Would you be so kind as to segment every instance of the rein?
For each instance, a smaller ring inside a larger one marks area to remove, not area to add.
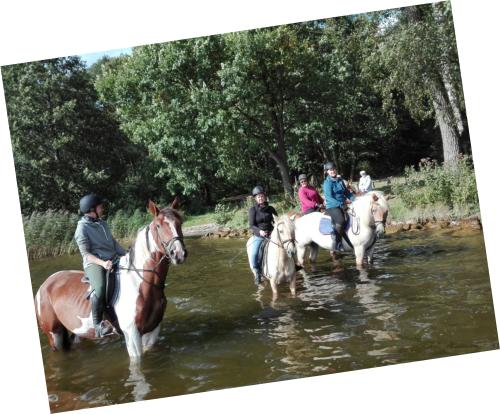
[[[162,262],[166,257],[170,263],[172,259],[170,252],[170,248],[175,241],[179,240],[182,244],[184,246],[183,238],[177,236],[165,241],[160,232],[161,231],[159,226],[157,226],[157,231],[158,237],[165,251],[161,258],[152,269],[140,269],[135,266],[130,259],[130,268],[119,266],[120,270],[133,270],[142,281],[161,290],[163,290],[165,286],[165,280],[162,280],[160,284],[156,284],[145,279],[139,272],[150,272],[156,274],[160,280],[162,279],[161,275],[158,273],[157,268]],[[150,224],[146,228],[146,242],[147,248],[149,253],[153,253],[151,250],[148,236],[150,228]]]

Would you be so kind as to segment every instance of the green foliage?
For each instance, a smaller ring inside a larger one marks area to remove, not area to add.
[[[336,162],[344,178],[351,178],[362,168],[373,176],[400,173],[405,165],[416,163],[421,158],[443,152],[434,121],[433,90],[454,92],[459,111],[464,109],[450,7],[447,2],[436,4],[260,29],[133,48],[131,56],[105,57],[88,69],[75,57],[28,63],[2,68],[22,210],[24,214],[51,209],[76,211],[79,197],[91,191],[100,193],[111,201],[115,210],[133,211],[151,198],[160,203],[168,201],[176,194],[183,195],[183,207],[191,214],[204,213],[220,200],[246,193],[256,184],[263,185],[271,196],[293,195],[293,181],[301,172],[322,180],[322,164],[328,160]],[[119,236],[130,233],[125,216],[114,218]],[[297,203],[291,200],[277,207],[287,210]],[[220,211],[220,220],[227,220],[227,212]],[[456,115],[445,111],[450,120]],[[449,191],[446,182],[441,191]]]
[[[76,243],[72,240],[78,219],[78,215],[63,211],[56,211],[50,210],[44,213],[33,213],[29,216],[23,216],[23,224],[27,250],[29,259],[35,259],[47,256],[53,256],[73,253],[77,251]]]
[[[22,211],[29,212],[36,210],[55,209],[77,210],[79,197],[91,191],[103,193],[111,199],[115,196],[114,184],[122,179],[127,160],[126,141],[110,113],[103,107],[96,104],[97,97],[89,75],[79,58],[70,57],[2,67],[2,70],[12,143]]]
[[[474,170],[470,158],[461,156],[456,165],[451,166],[446,164],[441,165],[434,160],[425,159],[420,163],[418,171],[412,167],[406,168],[404,176],[406,180],[394,183],[392,187],[394,192],[408,208],[425,207],[440,205],[446,206],[454,212],[462,215],[466,212],[472,213],[479,211],[479,205]]]
[[[215,220],[215,222],[220,225],[225,225],[232,218],[234,209],[229,206],[228,204],[220,203],[215,206],[214,216]]]

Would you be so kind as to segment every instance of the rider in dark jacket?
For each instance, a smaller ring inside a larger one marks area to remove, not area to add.
[[[323,184],[324,193],[326,205],[326,213],[330,215],[336,231],[335,236],[335,250],[339,251],[343,251],[342,242],[342,237],[344,233],[345,219],[344,211],[354,198],[354,194],[349,191],[342,178],[337,173],[336,164],[329,162],[324,166],[327,176]]]
[[[254,274],[255,282],[258,286],[262,281],[262,274],[260,264],[257,259],[260,246],[264,239],[269,237],[274,227],[273,225],[274,219],[273,215],[277,217],[277,213],[275,209],[267,203],[265,192],[261,186],[257,186],[252,190],[252,195],[256,202],[249,210],[249,226],[255,236],[252,236],[251,263],[252,271]]]

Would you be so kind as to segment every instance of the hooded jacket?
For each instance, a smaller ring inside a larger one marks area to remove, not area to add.
[[[351,200],[354,199],[354,195],[350,192],[348,190],[343,180],[340,176],[333,178],[328,175],[323,184],[323,187],[326,204],[326,209],[333,208],[345,208],[345,201],[347,198]]]
[[[126,250],[118,244],[112,235],[108,225],[104,220],[96,219],[85,214],[78,222],[74,237],[83,258],[83,267],[86,268],[89,264],[86,255],[91,254],[103,260],[112,260],[116,255],[121,256],[126,254]]]

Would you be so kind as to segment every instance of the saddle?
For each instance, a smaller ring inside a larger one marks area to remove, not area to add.
[[[352,249],[353,247],[352,243],[350,240],[347,233],[351,226],[354,234],[359,234],[359,218],[355,217],[354,211],[344,211],[345,220],[343,238]],[[330,235],[334,238],[338,233],[333,224],[332,218],[328,215],[324,214],[326,215],[320,219],[319,228],[320,233],[326,235]]]
[[[336,234],[337,232],[330,216],[326,214],[323,215],[325,216],[320,219],[319,228],[320,233],[325,235]],[[344,213],[345,217],[346,216],[344,228],[345,233],[347,233],[347,230],[351,227],[352,223],[352,217],[350,214]]]
[[[105,319],[108,319],[116,329],[118,333],[122,334],[114,308],[118,295],[120,287],[119,266],[119,261],[115,261],[112,268],[107,274],[106,287],[106,291],[104,307]],[[81,280],[84,283],[89,284],[89,287],[85,295],[85,300],[90,300],[93,291],[88,278],[85,273]]]

